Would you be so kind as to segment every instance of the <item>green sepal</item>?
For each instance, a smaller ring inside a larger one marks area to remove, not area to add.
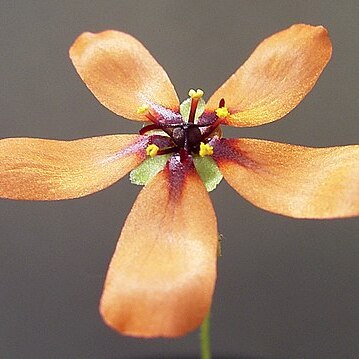
[[[180,106],[180,112],[184,121],[187,122],[188,122],[189,115],[191,106],[192,98],[188,98],[182,102]],[[198,103],[195,115],[195,122],[197,121],[199,117],[203,114],[205,107],[205,102],[201,97],[198,102]]]
[[[164,155],[157,155],[152,158],[148,158],[143,162],[136,168],[130,172],[130,180],[132,184],[141,185],[145,185],[159,172],[165,167],[167,161],[171,155],[169,153]]]
[[[198,156],[193,157],[195,167],[205,186],[208,192],[214,190],[221,181],[223,177],[215,161],[209,156],[202,157]]]

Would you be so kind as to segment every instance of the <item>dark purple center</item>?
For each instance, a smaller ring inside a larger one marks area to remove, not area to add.
[[[142,135],[154,130],[162,130],[170,139],[171,144],[164,148],[160,147],[158,154],[173,153],[181,154],[181,158],[190,156],[190,155],[199,153],[201,142],[208,143],[214,136],[221,137],[220,120],[214,112],[204,112],[195,123],[194,116],[197,104],[196,106],[192,106],[188,122],[183,119],[180,113],[166,109],[158,108],[158,105],[153,106],[151,111],[145,116],[153,123],[142,128],[139,132]],[[221,101],[220,105],[224,106],[224,101]]]

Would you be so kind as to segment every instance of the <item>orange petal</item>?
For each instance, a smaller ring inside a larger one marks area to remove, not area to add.
[[[147,121],[145,116],[137,113],[137,109],[148,101],[158,104],[170,109],[177,109],[179,105],[179,100],[172,84],[166,73],[141,43],[130,35],[121,32],[108,30],[97,34],[86,32],[79,36],[70,49],[70,57],[79,75],[98,100],[105,106],[117,114],[133,120]]]
[[[255,50],[250,57],[213,95],[208,102],[207,109],[214,110],[218,107],[220,99],[224,98],[226,106],[232,114],[225,119],[223,123],[238,127],[257,126],[280,119],[298,105],[299,103],[313,87],[330,58],[332,51],[331,43],[326,29],[320,26],[315,27],[310,25],[298,24],[273,35],[262,42]]]
[[[0,141],[0,197],[12,199],[31,200],[55,200],[81,197],[103,189],[114,183],[142,162],[146,156],[145,150],[147,142],[145,137],[137,135],[110,135],[106,136],[69,141],[63,141],[29,138],[8,138]]]
[[[100,306],[100,310],[104,320],[109,326],[123,334],[144,337],[173,337],[183,335],[199,326],[209,310],[215,283],[216,274],[217,230],[215,213],[205,187],[194,169],[193,165],[183,165],[173,156],[167,165],[140,193],[126,221],[108,271]]]
[[[272,212],[298,218],[325,218],[346,217],[359,215],[359,145],[344,146],[324,148],[312,148],[254,139],[227,139],[216,145],[214,156],[224,177],[233,188],[240,194],[255,205]]]

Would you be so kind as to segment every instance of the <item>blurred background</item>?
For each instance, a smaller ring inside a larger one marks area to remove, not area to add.
[[[227,135],[235,137],[253,137],[312,146],[330,146],[359,143],[359,77],[359,1],[131,1],[24,1],[1,0],[0,5],[0,110],[0,134],[1,138],[18,136],[70,139],[109,134],[138,132],[139,124],[118,117],[102,106],[87,89],[75,71],[68,57],[68,49],[80,32],[116,29],[130,33],[141,41],[167,71],[181,99],[185,99],[189,88],[203,88],[207,99],[247,58],[258,43],[268,36],[295,23],[321,24],[328,28],[334,47],[333,57],[314,89],[297,108],[280,121],[256,128],[226,130]],[[291,219],[265,212],[251,205],[238,195],[223,181],[211,195],[218,217],[219,229],[223,236],[223,256],[219,259],[218,278],[213,306],[213,351],[220,358],[302,359],[359,358],[359,219],[310,221]],[[47,203],[0,200],[0,358],[189,358],[198,356],[198,332],[179,339],[146,340],[122,337],[103,325],[97,309],[105,274],[122,226],[141,187],[131,185],[127,177],[108,189],[81,199]]]

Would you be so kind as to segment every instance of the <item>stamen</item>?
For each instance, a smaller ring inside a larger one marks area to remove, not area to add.
[[[198,103],[204,94],[204,92],[200,89],[196,89],[198,90],[190,89],[188,95],[192,98],[190,112],[188,122],[190,123],[194,123],[196,110],[197,110]]]
[[[150,106],[149,106],[145,104],[139,107],[138,107],[136,112],[145,116],[149,120],[154,123],[158,123],[158,120],[151,114],[149,110],[150,110]]]
[[[172,153],[179,151],[179,147],[171,147],[163,149],[162,149],[158,151],[157,155],[160,155]]]
[[[156,156],[159,150],[159,147],[158,146],[154,144],[151,144],[147,146],[146,150],[146,154],[152,158]]]
[[[149,106],[147,105],[143,105],[139,107],[138,107],[136,112],[138,113],[136,114],[146,114],[149,110]]]
[[[206,144],[202,142],[201,141],[200,146],[199,155],[202,157],[209,156],[213,155],[213,147],[207,143],[208,144]]]
[[[228,107],[220,107],[215,110],[217,116],[222,119],[227,117],[231,114],[230,113],[227,108]]]
[[[140,129],[139,134],[142,135],[143,135],[150,131],[155,130],[161,129],[162,128],[158,125],[156,124],[152,124],[150,125],[144,126],[144,127]]]
[[[189,96],[193,99],[200,99],[204,94],[203,90],[199,89],[195,90],[194,89],[190,89],[188,93]]]

